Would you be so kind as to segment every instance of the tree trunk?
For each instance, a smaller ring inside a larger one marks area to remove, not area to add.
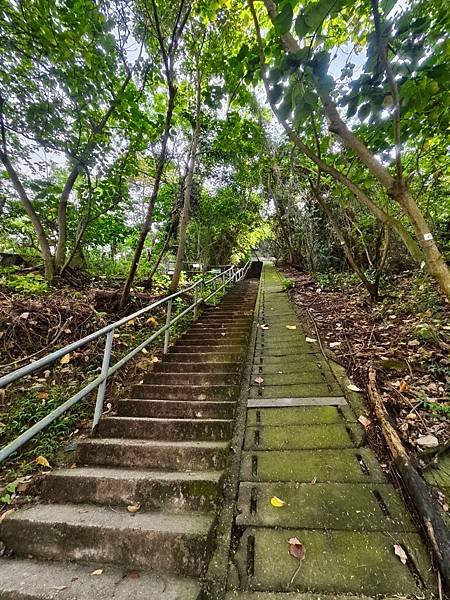
[[[173,84],[169,84],[169,92],[168,105],[166,114],[164,131],[162,139],[161,149],[157,164],[152,193],[147,208],[145,218],[136,247],[129,274],[123,289],[120,301],[120,307],[123,308],[128,301],[132,284],[134,280],[146,239],[151,227],[154,209],[160,186],[162,176],[166,161],[167,148],[174,107],[176,92],[176,88]]]
[[[187,227],[189,219],[190,205],[196,161],[198,144],[200,135],[201,121],[201,74],[197,67],[196,112],[195,123],[190,152],[187,175],[185,181],[183,210],[180,218],[177,255],[173,274],[169,292],[171,294],[177,292],[182,269],[182,264],[186,248],[187,232]]]
[[[378,293],[377,289],[367,278],[362,268],[358,264],[353,254],[345,236],[336,218],[322,197],[319,190],[310,182],[311,189],[315,198],[330,222],[340,243],[345,256],[351,268],[359,278],[369,293],[370,297],[375,302],[378,298]]]
[[[0,151],[0,159],[4,165],[23,206],[32,223],[36,233],[41,254],[44,262],[45,274],[46,279],[51,282],[54,276],[54,260],[51,252],[49,243],[41,221],[32,204],[16,172],[9,159],[8,155],[4,151]]]

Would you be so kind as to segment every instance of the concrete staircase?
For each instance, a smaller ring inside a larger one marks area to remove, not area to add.
[[[258,281],[247,279],[234,287],[217,307],[207,309],[142,383],[133,387],[129,398],[120,399],[116,415],[101,419],[97,437],[78,441],[76,468],[55,471],[46,478],[42,495],[45,502],[13,513],[0,525],[0,538],[6,547],[6,558],[0,559],[0,599],[135,598],[139,599],[188,600],[198,598],[203,574],[214,546],[214,525],[221,498],[221,484],[228,457],[236,401],[239,394],[241,374],[247,351]],[[130,513],[126,506],[139,506],[138,512]]]

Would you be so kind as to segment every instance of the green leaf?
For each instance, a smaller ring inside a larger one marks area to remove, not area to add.
[[[300,13],[297,17],[295,23],[295,30],[297,35],[301,40],[308,33],[309,29],[308,24],[307,24],[303,13]]]
[[[316,54],[312,62],[314,76],[315,75],[319,77],[323,77],[327,74],[330,57],[329,53],[325,51],[321,51]]]
[[[286,4],[283,8],[281,12],[276,16],[275,21],[275,27],[278,33],[282,35],[290,31],[292,25],[293,15],[293,10],[291,4]]]

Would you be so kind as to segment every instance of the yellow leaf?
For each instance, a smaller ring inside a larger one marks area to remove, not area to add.
[[[132,513],[137,513],[140,509],[141,505],[140,503],[136,503],[135,505],[131,505],[127,506],[127,508],[128,512],[134,514]]]
[[[297,328],[297,326],[295,325],[286,325],[286,328],[290,330],[296,330]]]
[[[159,358],[154,356],[155,357],[152,357],[151,361],[152,363],[156,363],[160,361],[160,359]]]
[[[51,467],[47,459],[43,456],[38,456],[36,459],[36,463],[45,467],[50,468],[52,468]]]
[[[150,317],[147,319],[147,323],[151,326],[156,326],[158,322],[157,321],[155,317]]]
[[[70,353],[69,353],[65,355],[60,359],[60,364],[64,365],[69,363],[71,359]]]
[[[309,343],[313,343],[317,342],[317,339],[308,337],[305,337],[305,341]]]
[[[135,320],[132,319],[126,322],[126,326],[133,326],[135,324]]]
[[[285,506],[286,502],[275,496],[273,496],[270,501],[272,506],[276,508],[280,508],[284,506]]]
[[[92,575],[97,576],[102,574],[103,573],[103,569],[96,569],[98,570],[94,570],[91,574]]]
[[[346,387],[351,391],[356,392],[362,392],[362,390],[355,385],[354,384],[350,384]]]

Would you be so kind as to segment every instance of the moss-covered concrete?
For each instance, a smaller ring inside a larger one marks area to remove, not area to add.
[[[314,383],[287,385],[253,385],[250,391],[249,398],[282,398],[286,397],[290,398],[338,396],[342,396],[342,390],[337,384],[331,383],[318,382]]]
[[[339,450],[331,449],[322,450],[272,451],[252,451],[244,452],[241,468],[241,481],[287,481],[310,482],[314,480],[321,482],[385,482],[386,478],[373,452],[369,448],[352,449],[348,448]]]
[[[245,586],[251,590],[278,591],[318,591],[326,593],[347,593],[373,595],[387,594],[410,595],[429,599],[433,597],[434,583],[429,573],[429,565],[426,552],[419,535],[412,533],[401,533],[391,534],[380,532],[358,532],[291,529],[247,528],[241,539],[235,559],[241,566],[240,573],[250,573]],[[299,566],[299,561],[288,554],[288,539],[297,537],[306,548],[306,557],[293,581],[293,576]],[[393,543],[401,544],[409,556],[404,566],[394,554]],[[409,566],[420,573],[419,584]]]
[[[256,483],[244,482],[240,485],[237,524],[265,527],[297,527],[307,529],[320,529],[358,531],[388,531],[392,532],[417,531],[398,494],[391,485],[383,484],[337,483],[316,483],[284,482]],[[274,497],[281,499],[286,504],[281,507],[273,506],[270,500]]]
[[[247,416],[247,426],[253,426],[257,425],[264,426],[304,425],[340,423],[341,419],[340,415],[336,407],[328,406],[322,407],[298,407],[270,409],[259,409],[249,410]]]
[[[248,427],[246,432],[245,443],[245,449],[274,450],[295,450],[312,449],[333,448],[337,449],[344,448],[350,448],[354,446],[354,440],[350,431],[342,423],[330,424],[312,425],[306,426],[296,425],[253,427]]]

